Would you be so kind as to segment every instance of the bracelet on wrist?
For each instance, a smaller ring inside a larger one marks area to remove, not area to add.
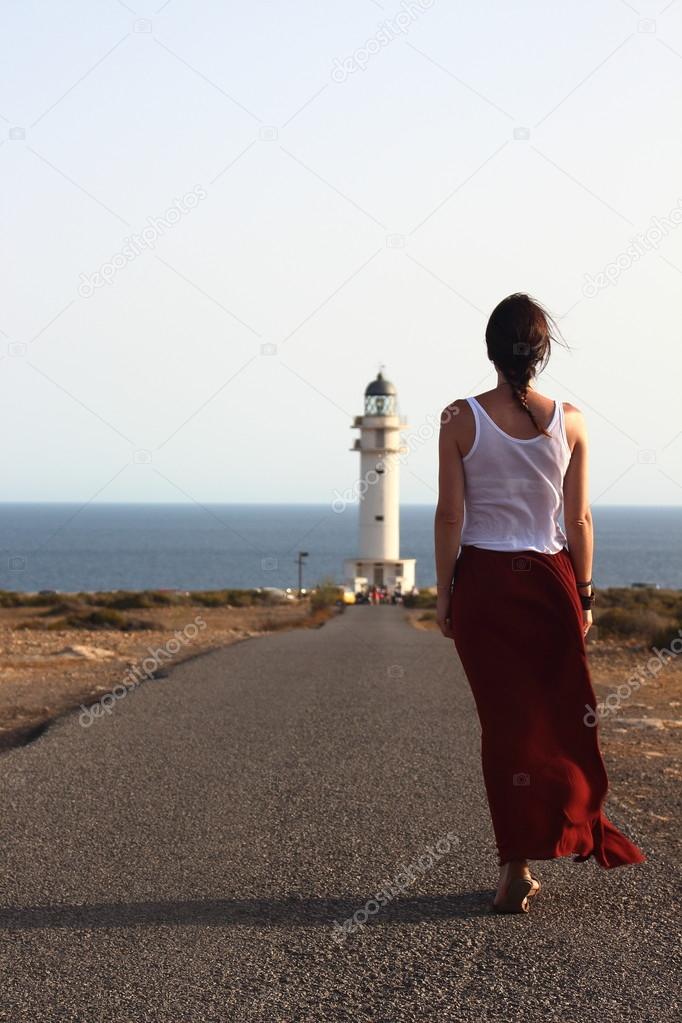
[[[596,594],[592,593],[588,595],[583,594],[579,594],[579,598],[581,603],[581,606],[584,611],[588,611],[591,610],[595,602],[595,595]]]
[[[584,582],[577,581],[576,584],[578,588],[582,588],[593,585],[593,580],[590,578],[588,581]]]

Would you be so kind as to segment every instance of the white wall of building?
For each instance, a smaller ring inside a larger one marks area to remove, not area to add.
[[[359,528],[359,555],[365,558],[398,560],[400,544],[399,529],[400,469],[399,455],[400,447],[400,433],[396,417],[364,417],[360,440],[361,460],[360,468],[362,485],[360,489]]]

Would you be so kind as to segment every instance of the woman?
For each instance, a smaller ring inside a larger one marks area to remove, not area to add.
[[[610,823],[601,810],[608,784],[595,726],[595,701],[585,651],[585,637],[591,625],[593,532],[588,500],[587,439],[583,415],[571,404],[552,401],[534,388],[534,378],[548,360],[557,329],[548,314],[529,296],[515,293],[494,309],[486,330],[487,355],[497,369],[497,387],[476,397],[456,401],[443,411],[440,438],[439,498],[435,519],[438,624],[444,636],[453,639],[471,687],[481,723],[482,767],[499,855],[500,877],[493,907],[500,912],[526,912],[540,885],[531,875],[528,861],[573,855],[580,862],[592,856],[605,868],[644,861],[643,853]]]

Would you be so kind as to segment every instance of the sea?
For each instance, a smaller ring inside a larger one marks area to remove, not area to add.
[[[167,589],[189,590],[267,587],[283,588],[298,586],[298,555],[304,551],[302,578],[305,588],[326,580],[343,581],[343,559],[357,555],[358,505],[334,511],[329,504],[152,504],[92,503],[85,505],[49,503],[0,503],[0,589],[26,592]],[[599,506],[593,509],[596,543],[594,578],[597,586],[628,586],[639,582],[682,590],[682,507]],[[401,505],[401,557],[417,558],[416,577],[419,588],[435,585],[432,505]]]

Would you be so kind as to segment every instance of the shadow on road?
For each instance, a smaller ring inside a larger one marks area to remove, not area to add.
[[[292,897],[280,899],[219,899],[86,904],[82,905],[67,904],[61,905],[0,908],[0,929],[19,930],[61,928],[73,929],[120,928],[166,925],[201,925],[211,927],[250,925],[277,927],[293,925],[321,925],[331,927],[335,921],[342,923],[366,905],[368,896],[364,894],[355,898],[320,898]],[[488,915],[493,892],[485,890],[445,896],[418,896],[396,899],[367,918],[367,925],[417,922],[429,920]]]

